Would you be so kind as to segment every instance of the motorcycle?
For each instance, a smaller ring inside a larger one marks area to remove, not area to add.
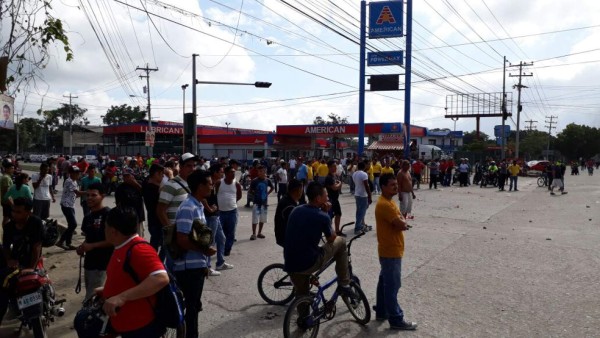
[[[496,174],[488,171],[487,171],[483,173],[481,180],[480,187],[485,187],[488,185],[497,186],[498,184],[498,178]]]
[[[9,306],[13,312],[18,314],[18,319],[22,322],[18,333],[26,326],[32,331],[35,338],[46,338],[47,336],[45,332],[51,322],[54,322],[55,318],[64,316],[66,310],[61,306],[67,299],[55,300],[56,293],[49,277],[43,265],[43,257],[38,262],[35,269],[18,270],[14,273],[15,277],[14,288],[14,295],[9,302]]]

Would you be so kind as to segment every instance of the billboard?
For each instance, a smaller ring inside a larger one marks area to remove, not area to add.
[[[380,1],[378,2],[373,2],[369,3],[369,22],[368,35],[370,39],[401,37],[403,36],[403,1]]]
[[[2,114],[0,117],[0,128],[8,129],[13,130],[14,128],[14,98],[11,97],[4,94],[0,94],[0,106],[2,110]]]

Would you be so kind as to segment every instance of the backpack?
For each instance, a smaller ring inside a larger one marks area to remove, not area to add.
[[[169,328],[178,328],[184,322],[185,314],[185,305],[183,292],[178,287],[175,276],[173,275],[165,268],[169,277],[169,284],[164,287],[155,294],[156,298],[156,302],[154,307],[154,311],[157,322]],[[140,241],[133,244],[128,248],[123,266],[123,270],[129,274],[136,284],[140,284],[141,282],[130,263],[131,254],[133,247],[139,244],[143,244],[150,245],[150,243],[144,241]]]
[[[57,220],[53,219],[47,219],[42,221],[42,246],[46,248],[52,247],[57,243],[59,236],[58,224]]]

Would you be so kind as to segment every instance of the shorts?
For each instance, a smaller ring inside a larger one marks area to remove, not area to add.
[[[258,205],[254,204],[253,206],[252,213],[252,224],[265,223],[267,223],[267,216],[268,206],[266,205]]]
[[[406,215],[412,212],[412,200],[413,202],[412,194],[409,192],[401,192],[400,194],[402,195],[402,199],[400,202],[400,207],[401,213]]]
[[[332,204],[331,213],[335,216],[340,216],[342,215],[341,206],[339,200],[330,200],[331,206]]]
[[[552,182],[552,187],[564,188],[564,185],[562,179],[557,179],[555,178]]]

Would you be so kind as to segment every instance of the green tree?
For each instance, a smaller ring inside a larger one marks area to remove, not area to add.
[[[571,123],[561,132],[557,136],[554,148],[559,151],[569,159],[577,159],[581,157],[586,158],[590,158],[600,153],[600,130],[597,128]]]
[[[43,121],[39,119],[33,118],[24,118],[20,120],[18,125],[20,146],[21,151],[26,151],[30,148],[44,143],[43,134],[39,131],[43,129]]]
[[[520,156],[524,157],[527,160],[533,160],[543,158],[542,152],[547,149],[548,133],[535,130],[531,130],[533,131],[528,131],[521,135],[519,148],[520,152]],[[511,140],[511,145],[514,145],[514,141]]]
[[[62,21],[52,14],[52,0],[5,0],[0,2],[0,17],[4,31],[3,34],[0,67],[8,68],[6,82],[4,85],[4,79],[0,79],[0,91],[6,91],[7,85],[11,89],[7,92],[11,95],[19,91],[20,84],[27,83],[38,75],[50,60],[50,52],[55,42],[61,43],[66,54],[66,61],[73,60],[73,54]]]
[[[106,115],[104,115],[103,120],[104,124],[108,125],[117,124],[131,123],[140,120],[144,119],[146,116],[146,112],[141,110],[140,106],[134,107],[125,104],[118,106],[112,106],[107,111]]]
[[[329,113],[326,120],[321,117],[322,116],[318,116],[313,120],[313,124],[318,125],[327,125],[344,124],[348,124],[348,117],[341,117],[338,115],[334,113]]]
[[[38,110],[37,114],[42,117],[42,122],[44,127],[51,131],[55,131],[61,129],[68,128],[71,118],[74,124],[84,125],[88,125],[90,121],[84,116],[88,109],[81,108],[77,105],[62,104],[62,107],[52,110],[43,110],[45,111]]]
[[[489,136],[485,133],[480,131],[479,134],[479,141],[477,138],[477,132],[478,131],[474,130],[470,132],[465,132],[463,135],[463,145],[467,145],[474,142],[479,142],[483,141],[484,142],[489,140]]]

